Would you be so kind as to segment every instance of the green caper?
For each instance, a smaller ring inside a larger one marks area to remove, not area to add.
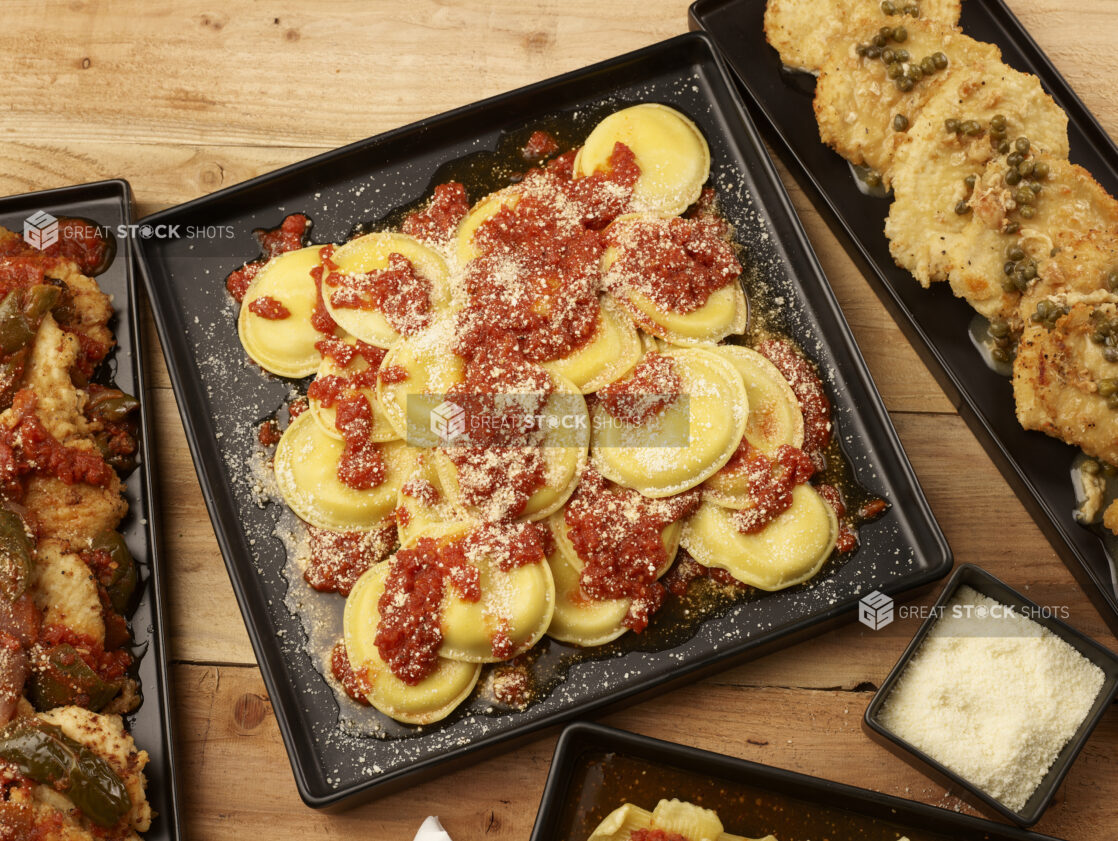
[[[867,48],[866,57],[872,59],[878,59],[881,53],[881,48],[876,45],[872,45]]]
[[[1010,145],[1008,141],[1002,141],[998,146],[998,153],[1003,155],[1008,153],[1011,149]]]
[[[1044,180],[1048,177],[1050,170],[1049,164],[1043,161],[1038,161],[1034,163],[1033,176],[1039,180]]]
[[[910,54],[907,50],[902,48],[894,51],[896,60],[903,63],[907,63],[911,58]]]
[[[990,134],[992,145],[995,145],[994,140],[999,142],[1005,138],[1007,131],[1006,129],[999,129],[992,127],[990,129]]]
[[[948,58],[944,52],[936,52],[931,57],[935,68],[939,70],[945,69],[948,65]]]
[[[1008,156],[1006,162],[1009,167],[1015,169],[1021,164],[1025,157],[1017,153],[1013,153]]]
[[[1007,185],[1014,186],[1020,183],[1021,179],[1021,175],[1017,169],[1011,169],[1007,171],[1005,178]]]
[[[856,48],[856,53],[861,57],[867,57],[869,49],[869,46],[864,44],[859,44]]]
[[[1081,463],[1080,467],[1081,471],[1090,475],[1097,475],[1100,470],[1100,466],[1098,462],[1092,459],[1087,459]]]
[[[1024,266],[1023,270],[1026,280],[1031,281],[1037,277],[1037,267],[1035,263],[1031,262]]]
[[[1030,205],[1026,205],[1019,208],[1019,211],[1022,217],[1026,219],[1031,219],[1035,216],[1036,212],[1036,208]]]
[[[1004,233],[1008,235],[1013,235],[1017,234],[1020,230],[1020,225],[1017,221],[1012,221],[1007,223],[1004,229]]]
[[[1006,348],[996,348],[991,351],[991,355],[994,360],[1001,363],[1008,363],[1011,359],[1011,354]]]
[[[904,68],[902,64],[898,62],[893,62],[887,66],[886,71],[887,77],[894,80],[899,78],[904,75]]]
[[[1106,285],[1109,291],[1113,292],[1118,291],[1118,267],[1108,272],[1105,279]]]
[[[914,81],[918,81],[922,79],[924,74],[919,64],[911,63],[906,66],[905,73],[906,76]]]
[[[1050,300],[1041,300],[1036,307],[1036,314],[1042,319],[1047,319],[1055,309],[1055,305]]]
[[[981,124],[974,120],[964,122],[963,131],[969,136],[977,136],[983,133],[983,129]]]
[[[1041,193],[1043,189],[1043,185],[1037,182],[1031,182],[1029,185],[1033,192],[1037,195]]]
[[[1103,344],[1106,339],[1106,334],[1100,331],[1096,331],[1091,334],[1090,338],[1093,343],[1098,344]]]
[[[909,92],[913,89],[915,84],[913,80],[907,76],[901,76],[895,80],[896,87],[902,92]]]
[[[1028,286],[1028,282],[1023,273],[1019,268],[1014,275],[1014,286],[1017,291],[1021,292],[1025,292]]]
[[[886,48],[882,51],[881,58],[884,63],[889,64],[895,61],[895,55],[894,51],[890,48]]]
[[[864,184],[871,188],[876,188],[881,186],[882,182],[881,175],[874,171],[869,171],[862,178]]]
[[[1118,410],[1118,394],[1114,394],[1107,398],[1107,405],[1109,409],[1114,410]]]
[[[1003,319],[995,319],[989,323],[988,331],[991,335],[997,338],[1005,337],[1009,335],[1010,329],[1008,322]]]
[[[1004,114],[995,114],[990,121],[991,128],[1002,130],[1006,129],[1007,125],[1007,120]]]
[[[959,120],[955,118],[948,118],[945,122],[945,128],[948,133],[958,133],[960,130],[961,124]]]
[[[1013,275],[1016,269],[1016,263],[1012,261],[1006,261],[1003,266],[1003,273],[1007,276]]]
[[[1006,248],[1006,254],[1007,258],[1016,262],[1024,259],[1026,255],[1022,247],[1018,244],[1012,244]]]
[[[885,47],[888,41],[886,36],[880,33],[875,35],[871,40],[872,45],[878,47],[879,49]]]
[[[1021,186],[1015,191],[1014,196],[1015,201],[1020,205],[1030,205],[1035,201],[1036,195],[1030,187],[1026,186]]]
[[[921,60],[920,65],[921,69],[926,76],[930,76],[934,75],[937,69],[934,61],[931,56],[927,56]]]
[[[906,131],[909,127],[909,120],[904,114],[896,114],[893,120],[893,129],[898,132]]]
[[[1018,137],[1014,144],[1016,150],[1023,155],[1028,153],[1031,145],[1029,139],[1026,137]]]
[[[892,39],[898,43],[902,43],[906,41],[908,37],[908,32],[906,28],[902,26],[898,26],[892,30]]]
[[[997,337],[994,343],[996,347],[1005,348],[1010,347],[1011,343],[1011,337],[1007,335],[1008,336]]]
[[[903,9],[903,13],[915,18],[919,17],[919,9],[917,5],[913,4],[908,4]]]
[[[964,179],[964,183],[968,191],[972,191],[975,187],[977,181],[977,177],[975,174],[971,174]]]
[[[1000,285],[1003,291],[1008,292],[1012,292],[1016,290],[1016,285],[1012,277],[1006,277],[1001,280]]]
[[[897,13],[897,9],[894,3],[889,0],[883,0],[881,7],[882,12],[887,15],[894,15]]]
[[[1018,171],[1022,177],[1027,177],[1033,174],[1035,170],[1035,163],[1030,160],[1025,160],[1017,167]]]
[[[1118,362],[1118,348],[1110,347],[1103,348],[1104,359],[1109,362]]]
[[[966,200],[960,200],[956,205],[954,209],[955,213],[959,215],[965,215],[971,212],[971,208]]]

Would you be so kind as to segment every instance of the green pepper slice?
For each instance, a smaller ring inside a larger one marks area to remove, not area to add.
[[[102,679],[81,657],[71,645],[63,643],[51,647],[45,654],[38,658],[28,686],[30,700],[37,710],[43,711],[66,705],[80,706],[96,712],[104,708],[121,691],[121,682],[108,682]]]
[[[106,828],[116,826],[130,810],[132,803],[124,783],[107,761],[83,745],[65,735],[60,728],[37,719],[26,718],[16,720],[0,730],[0,758],[17,766],[24,775],[41,784],[50,786],[63,793],[94,824]]]
[[[0,595],[12,603],[21,596],[30,585],[33,568],[31,544],[25,532],[22,519],[16,513],[4,508],[0,508]]]
[[[104,530],[94,537],[91,546],[91,550],[107,552],[113,562],[108,570],[99,575],[99,581],[106,591],[116,613],[124,614],[137,584],[137,572],[135,563],[122,536],[114,530]]]

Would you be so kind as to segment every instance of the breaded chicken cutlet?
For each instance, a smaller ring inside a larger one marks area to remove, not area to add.
[[[966,202],[977,179],[1000,152],[1006,155],[1027,126],[1033,148],[1063,158],[1068,152],[1067,116],[1042,89],[1035,76],[1020,73],[998,61],[967,68],[954,74],[938,95],[930,100],[908,132],[908,141],[897,149],[892,177],[893,201],[884,227],[893,258],[924,286],[947,279],[953,267],[949,251],[964,234],[971,219]]]
[[[885,187],[891,184],[896,149],[908,140],[908,131],[926,105],[952,77],[970,67],[990,65],[1000,60],[1000,49],[967,37],[959,29],[933,21],[911,20],[902,25],[880,27],[874,19],[861,19],[842,35],[834,38],[817,82],[813,106],[822,140],[850,162],[876,171]]]
[[[894,2],[877,9],[844,0],[823,3],[769,0],[765,18],[766,34],[786,66],[820,70],[813,104],[822,140],[853,164],[871,168],[870,179],[893,190],[893,200],[885,227],[893,258],[925,287],[943,279],[988,322],[994,360],[1012,363],[1018,419],[1026,429],[1039,430],[1081,448],[1088,455],[1118,468],[1118,202],[1083,169],[1068,162],[1067,117],[1034,77],[1006,67],[996,46],[973,41],[955,28],[957,9],[925,5],[923,19],[898,22],[887,14],[898,9]],[[1107,511],[1103,523],[1118,535],[1118,500]]]
[[[877,21],[877,27],[889,25],[904,25],[908,19],[922,19],[936,21],[949,26],[957,26],[961,9],[961,0],[891,0],[887,3],[876,0],[769,0],[765,10],[764,27],[767,40],[779,53],[783,64],[788,68],[816,72],[822,69],[833,39],[843,37],[853,22],[864,19]]]

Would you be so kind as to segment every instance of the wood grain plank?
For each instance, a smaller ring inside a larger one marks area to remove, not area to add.
[[[426,815],[437,814],[456,839],[524,840],[530,832],[555,740],[550,734],[510,752],[338,815],[315,813],[299,803],[264,687],[256,669],[182,664],[173,671],[178,698],[178,748],[182,760],[181,791],[186,837],[200,839],[241,838],[269,825],[275,838],[345,838],[408,839]],[[806,690],[747,686],[707,681],[662,696],[603,719],[608,725],[957,810],[969,810],[961,801],[870,741],[860,730],[860,718],[871,695],[868,691]],[[1108,714],[1063,787],[1057,801],[1036,829],[1069,839],[1098,838],[1097,827],[1118,825],[1118,778],[1110,772],[1113,759],[1110,747],[1118,740],[1118,706]],[[243,796],[245,772],[252,773],[252,797]],[[686,720],[686,727],[665,725]]]

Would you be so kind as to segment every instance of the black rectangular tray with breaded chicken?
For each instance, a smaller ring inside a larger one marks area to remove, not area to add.
[[[1087,169],[1069,160],[1069,152],[1112,181],[1118,168],[1118,151],[1001,2],[921,0],[701,0],[692,9],[692,19],[715,35],[754,103],[813,192],[834,214],[830,221],[912,337],[921,341],[949,393],[960,396],[966,415],[1112,626],[1118,627],[1116,467],[1118,463],[1118,203]],[[1065,449],[1023,430],[1040,431],[1072,446]],[[749,40],[769,42],[762,57],[752,55]],[[846,168],[818,144],[817,137],[850,163]]]
[[[113,261],[115,241],[109,232],[86,219],[42,215],[24,237],[0,226],[0,838],[46,841],[128,841],[149,828],[153,814],[145,795],[147,753],[137,749],[121,718],[141,704],[127,619],[139,573],[119,528],[128,511],[122,479],[137,465],[138,428],[136,399],[94,377],[114,346],[112,301],[93,278]]]

